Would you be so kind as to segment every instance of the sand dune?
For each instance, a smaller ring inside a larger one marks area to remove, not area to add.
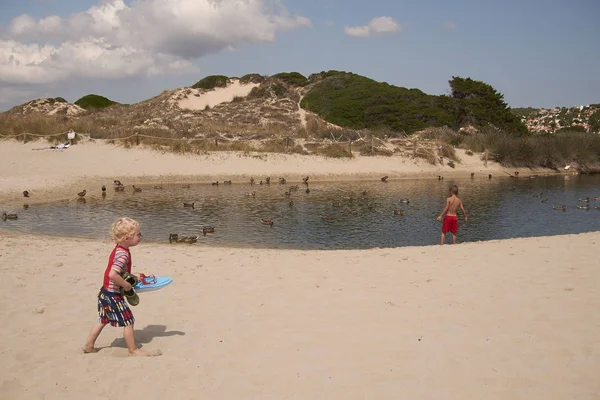
[[[218,87],[212,90],[196,89],[184,89],[190,91],[186,98],[179,101],[178,106],[183,109],[198,110],[204,110],[207,106],[211,108],[221,103],[230,102],[237,96],[244,97],[248,95],[253,88],[259,86],[259,84],[250,83],[246,84],[242,84],[237,78],[229,81],[228,85],[222,88]]]

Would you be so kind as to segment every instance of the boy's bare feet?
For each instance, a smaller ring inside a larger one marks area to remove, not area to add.
[[[97,348],[93,347],[89,347],[83,346],[82,349],[83,353],[87,354],[88,353],[96,353],[100,350]]]
[[[162,351],[159,349],[155,350],[151,352],[147,352],[142,350],[138,348],[128,353],[132,356],[158,356],[162,355]]]

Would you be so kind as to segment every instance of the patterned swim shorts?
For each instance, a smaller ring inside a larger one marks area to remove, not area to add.
[[[118,293],[109,292],[103,286],[98,293],[98,304],[99,322],[102,324],[110,324],[115,327],[125,327],[133,324],[135,320],[132,313],[123,296]]]

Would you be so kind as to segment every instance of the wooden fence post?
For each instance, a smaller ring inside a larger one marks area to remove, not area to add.
[[[352,157],[352,142],[350,139],[349,144],[349,153]]]
[[[27,133],[24,133],[23,136],[23,143],[26,144],[27,142]]]
[[[136,132],[136,145],[139,145],[139,133]]]

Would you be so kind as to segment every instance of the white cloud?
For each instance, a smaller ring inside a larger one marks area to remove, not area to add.
[[[18,16],[11,21],[4,37],[0,37],[0,82],[47,83],[77,77],[119,78],[133,76],[148,76],[169,72],[193,72],[192,61],[207,54],[255,43],[275,41],[277,32],[311,25],[310,19],[300,16],[291,16],[280,0],[138,0],[127,6],[123,0],[104,0],[87,10],[65,18],[50,16],[37,20],[27,15]]]
[[[358,37],[366,37],[371,36],[377,34],[392,33],[402,31],[402,26],[390,17],[376,17],[371,20],[367,25],[353,27],[345,26],[344,30],[346,34],[351,36]]]
[[[456,29],[456,23],[452,22],[446,22],[442,27],[442,29],[447,30],[452,30]]]

